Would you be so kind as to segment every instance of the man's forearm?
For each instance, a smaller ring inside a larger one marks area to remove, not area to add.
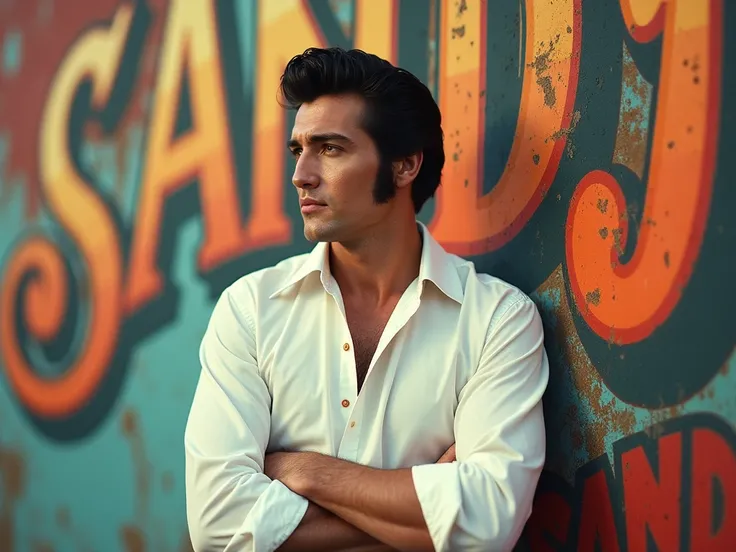
[[[302,464],[299,476],[292,481],[294,491],[343,519],[347,522],[384,543],[401,550],[434,550],[414,486],[410,469],[380,470],[313,453],[303,453],[308,455]],[[285,484],[290,485],[288,479]]]
[[[277,549],[281,552],[297,551],[302,552],[326,552],[335,551],[358,552],[386,552],[393,549],[374,538],[332,513],[315,504],[310,502],[308,509],[301,523],[288,539]]]

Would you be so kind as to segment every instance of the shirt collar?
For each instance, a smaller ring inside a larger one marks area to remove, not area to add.
[[[430,281],[448,297],[461,304],[465,293],[453,259],[433,237],[425,225],[417,220],[418,225],[423,237],[423,241],[418,282],[422,291],[425,281]],[[295,268],[284,280],[278,288],[269,298],[274,298],[289,287],[294,285],[313,273],[318,271],[323,287],[330,292],[332,277],[329,266],[329,248],[327,242],[320,242],[315,246],[302,263]]]

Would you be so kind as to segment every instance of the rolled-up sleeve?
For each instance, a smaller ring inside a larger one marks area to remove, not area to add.
[[[255,342],[255,330],[246,295],[235,298],[231,287],[223,293],[216,304],[200,347],[201,371],[185,430],[186,492],[186,508],[189,531],[195,551],[274,551],[294,532],[306,512],[308,501],[290,490],[280,482],[269,479],[263,472],[264,457],[269,437],[271,396],[258,370]]]
[[[477,372],[470,379],[460,393],[455,420],[455,430],[457,463],[415,466],[412,471],[416,492],[436,550],[505,552],[513,549],[531,513],[534,494],[544,464],[546,447],[542,400],[549,378],[548,358],[544,349],[542,323],[535,305],[527,296],[521,296],[490,326]]]

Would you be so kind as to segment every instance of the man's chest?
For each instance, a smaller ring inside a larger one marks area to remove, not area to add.
[[[462,338],[449,316],[438,318],[425,310],[423,318],[412,317],[388,342],[379,324],[366,319],[351,327],[345,322],[311,333],[302,331],[281,340],[275,350],[263,359],[262,369],[272,397],[272,408],[270,449],[311,450],[378,467],[399,467],[434,461],[454,442],[453,427],[459,392],[474,370],[474,361],[458,340]],[[358,382],[362,369],[367,375],[358,394]]]
[[[346,302],[346,318],[352,341],[352,346],[354,353],[356,377],[358,393],[361,390],[372,361],[376,353],[380,340],[386,329],[387,324],[391,316],[391,312],[389,308],[374,311],[363,309],[358,305],[352,305]]]

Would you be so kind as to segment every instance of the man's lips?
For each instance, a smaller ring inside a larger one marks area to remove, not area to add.
[[[305,214],[313,213],[327,206],[326,204],[318,202],[318,201],[310,199],[304,199],[300,201],[301,212]]]

